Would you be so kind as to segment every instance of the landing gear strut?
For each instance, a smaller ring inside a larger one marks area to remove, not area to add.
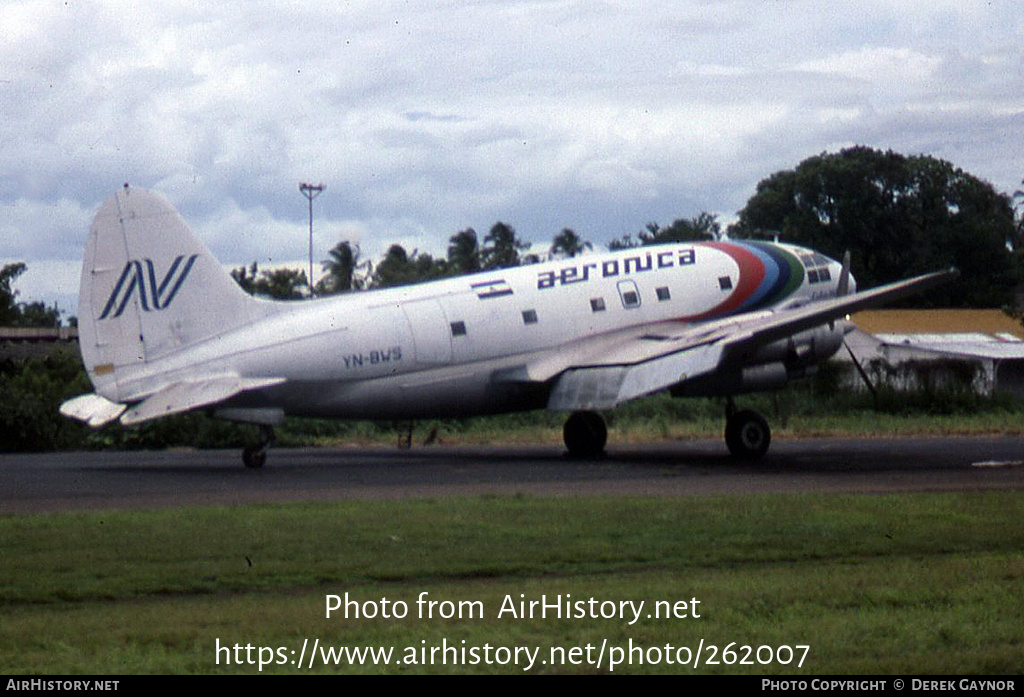
[[[265,462],[268,448],[274,439],[273,427],[265,425],[260,425],[259,430],[259,439],[257,443],[244,448],[242,457],[245,467],[252,469],[257,469],[262,467]]]
[[[731,397],[727,404],[725,438],[728,449],[735,459],[756,460],[764,456],[768,449],[771,439],[770,428],[766,420],[757,412],[750,410],[737,411]]]
[[[596,412],[580,411],[570,415],[563,428],[563,439],[571,457],[588,458],[597,457],[603,453],[607,440],[607,429],[603,417]]]

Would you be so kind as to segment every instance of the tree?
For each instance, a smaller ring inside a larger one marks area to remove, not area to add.
[[[421,254],[415,249],[410,256],[400,244],[393,244],[374,270],[372,286],[377,287],[393,287],[411,284],[444,276],[445,266],[443,261],[433,259],[431,255],[425,253]]]
[[[23,262],[17,262],[4,265],[0,272],[0,326],[17,327],[34,327],[55,328],[61,326],[60,312],[56,305],[48,307],[42,302],[38,301],[27,303],[21,303],[16,300],[18,293],[12,287],[15,280],[28,268]]]
[[[244,291],[252,295],[256,292],[255,286],[258,276],[258,270],[257,263],[254,261],[248,271],[244,265],[230,272],[232,277]]]
[[[46,306],[44,302],[38,301],[18,304],[22,316],[14,323],[14,326],[29,327],[56,328],[61,326],[60,312],[56,305],[50,307]]]
[[[257,264],[254,260],[248,270],[243,266],[231,271],[232,278],[249,294],[266,296],[278,300],[297,300],[305,298],[308,294],[309,284],[304,270],[285,268],[259,272]],[[304,293],[303,288],[308,289]]]
[[[451,275],[458,275],[474,273],[481,270],[481,258],[477,234],[473,228],[468,228],[450,237],[447,252],[447,272]]]
[[[502,222],[497,222],[484,239],[482,254],[482,265],[484,269],[510,268],[521,265],[520,252],[530,248],[530,243],[519,240],[513,227]]]
[[[676,219],[669,227],[663,228],[656,222],[650,222],[646,224],[645,229],[638,234],[638,239],[634,239],[631,234],[627,234],[609,243],[609,248],[613,250],[625,249],[650,245],[683,242],[717,240],[723,235],[716,215],[701,211],[697,216],[687,219]]]
[[[608,248],[613,251],[634,248],[640,246],[640,242],[633,239],[632,234],[628,233],[621,237],[611,241],[608,245]]]
[[[16,300],[17,292],[12,287],[14,280],[26,270],[26,265],[20,261],[12,264],[7,264],[0,271],[0,326],[13,326],[20,317],[20,312]]]
[[[329,251],[330,259],[323,262],[322,267],[327,274],[317,285],[318,294],[341,293],[361,289],[366,284],[370,263],[360,261],[360,250],[358,245],[353,245],[347,241],[342,241]]]
[[[645,245],[681,242],[717,240],[721,235],[721,228],[715,215],[702,211],[698,216],[687,219],[677,219],[668,228],[661,228],[655,223],[649,223],[645,231],[639,234],[641,244]]]
[[[592,244],[588,241],[583,240],[576,232],[569,228],[564,228],[553,240],[551,251],[552,255],[567,258],[572,258],[582,253],[588,249],[592,249]]]
[[[305,298],[308,294],[309,284],[304,270],[300,270],[288,268],[281,268],[270,271],[263,271],[255,286],[256,294],[265,295],[271,298],[281,300],[299,300]]]
[[[917,303],[941,306],[1000,306],[1006,303],[1016,278],[1006,244],[1014,236],[1014,220],[1009,198],[982,181],[944,161],[927,156],[909,157],[859,146],[833,154],[826,153],[804,160],[793,170],[780,171],[761,181],[729,233],[735,237],[754,237],[775,230],[786,240],[810,247],[839,259],[847,249],[852,253],[852,271],[860,286],[864,288],[955,265],[962,272],[959,281],[931,291]]]
[[[1013,200],[1016,202],[1014,207],[1015,217],[1015,221],[1014,238],[1012,242],[1013,249],[1017,251],[1024,251],[1024,190],[1018,188],[1013,195]],[[1024,179],[1021,184],[1024,185]]]

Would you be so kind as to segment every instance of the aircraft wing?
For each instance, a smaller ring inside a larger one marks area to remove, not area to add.
[[[557,378],[546,406],[551,410],[603,410],[712,372],[731,361],[770,343],[827,323],[864,308],[882,304],[951,280],[959,273],[951,269],[925,275],[852,294],[810,302],[799,307],[739,315],[716,322],[703,324],[661,323],[640,327],[603,338],[596,343],[580,349]],[[526,368],[531,375],[544,370],[539,366]],[[549,359],[545,367],[549,370],[557,363]]]
[[[245,391],[273,386],[285,382],[285,378],[243,378],[235,376],[218,376],[192,381],[183,381],[172,383],[155,392],[133,406],[110,401],[100,395],[90,394],[79,396],[62,404],[60,410],[63,415],[87,422],[90,426],[98,427],[119,417],[123,425],[131,425],[152,419],[218,403]]]

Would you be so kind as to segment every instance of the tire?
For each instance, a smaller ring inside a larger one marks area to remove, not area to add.
[[[725,438],[728,449],[735,458],[747,460],[759,460],[767,453],[771,439],[770,428],[766,420],[755,411],[745,410],[736,413],[728,418],[725,433]]]
[[[563,428],[563,440],[570,456],[581,458],[593,458],[602,455],[607,441],[607,428],[603,418],[595,412],[581,411],[570,415]]]
[[[265,448],[258,446],[249,446],[243,449],[243,463],[247,469],[259,469],[264,465],[267,453]]]

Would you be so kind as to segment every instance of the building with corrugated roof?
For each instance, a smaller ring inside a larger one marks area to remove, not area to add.
[[[902,390],[929,389],[950,390],[969,389],[986,396],[1000,391],[1024,398],[1024,325],[999,310],[881,310],[859,313],[852,318],[858,329],[847,336],[847,350],[837,355],[838,359],[852,364],[853,369],[844,379],[848,385],[865,389],[865,380],[875,387],[885,386]]]
[[[78,351],[77,341],[78,337],[77,328],[22,328],[0,327],[0,360],[9,359],[23,359],[28,357],[45,355],[56,350],[69,350]]]

